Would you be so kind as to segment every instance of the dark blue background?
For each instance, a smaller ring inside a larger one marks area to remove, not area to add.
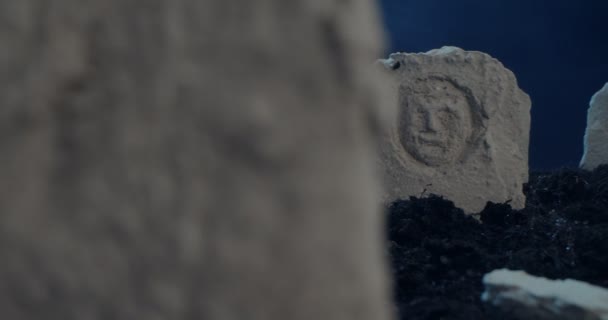
[[[498,59],[517,76],[521,88],[532,97],[532,122],[530,152],[530,165],[532,169],[552,169],[565,166],[577,166],[583,152],[583,139],[589,100],[608,80],[608,0],[396,0],[380,0],[389,37],[389,51],[421,52],[447,45],[485,52]]]

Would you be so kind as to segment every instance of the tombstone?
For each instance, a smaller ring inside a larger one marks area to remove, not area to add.
[[[516,209],[523,208],[525,201],[523,185],[528,180],[528,152],[531,102],[528,95],[518,88],[515,76],[497,60],[484,53],[464,50],[453,47],[444,47],[437,50],[417,54],[401,53],[391,54],[388,60],[379,60],[392,78],[394,94],[398,96],[399,113],[385,133],[381,149],[381,164],[385,185],[384,201],[433,193],[446,197],[468,213],[480,212],[488,202],[508,202]]]
[[[590,102],[590,106],[587,113],[587,125],[584,140],[584,153],[580,163],[580,167],[587,170],[594,170],[597,166],[608,163],[608,84],[607,82],[604,87],[593,96]]]
[[[371,0],[338,1],[230,0],[0,0],[0,228],[0,312],[2,319],[97,320],[103,319],[192,320],[295,320],[314,319],[351,320],[390,320],[391,311],[381,215],[377,203],[378,182],[374,173],[374,144],[382,116],[376,79],[364,70],[382,52],[382,34],[375,5]]]

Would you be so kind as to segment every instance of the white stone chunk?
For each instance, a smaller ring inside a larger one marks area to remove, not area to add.
[[[497,202],[509,202],[515,208],[523,208],[525,201],[523,185],[528,179],[528,155],[531,103],[529,97],[518,86],[514,74],[503,66],[499,61],[484,53],[464,50],[454,47],[444,47],[440,49],[418,54],[402,53],[391,54],[389,59],[379,61],[392,76],[394,92],[398,97],[399,114],[392,123],[381,146],[381,165],[385,182],[385,201],[431,193],[444,196],[469,213],[481,211],[488,201]]]
[[[584,169],[591,170],[602,164],[608,164],[608,82],[604,87],[592,97],[587,114],[587,126],[584,139],[584,153],[579,166]]]
[[[549,319],[576,320],[580,319],[597,320],[608,320],[608,290],[580,281],[568,279],[564,280],[551,280],[539,277],[535,277],[521,271],[511,271],[502,269],[494,271],[486,275],[483,280],[486,290],[482,296],[482,300],[492,304],[517,315],[524,319]]]

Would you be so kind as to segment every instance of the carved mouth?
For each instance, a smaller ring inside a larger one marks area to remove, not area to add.
[[[441,147],[445,147],[447,142],[441,139],[424,137],[420,135],[419,135],[417,140],[418,140],[419,143],[432,146]]]

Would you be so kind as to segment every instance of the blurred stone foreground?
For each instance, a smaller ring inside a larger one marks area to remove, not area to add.
[[[383,117],[376,79],[364,71],[380,54],[382,38],[373,1],[303,0],[53,0],[0,0],[0,262],[0,311],[2,319],[140,319],[381,320],[391,318],[382,246],[381,215],[377,211],[372,142]]]

